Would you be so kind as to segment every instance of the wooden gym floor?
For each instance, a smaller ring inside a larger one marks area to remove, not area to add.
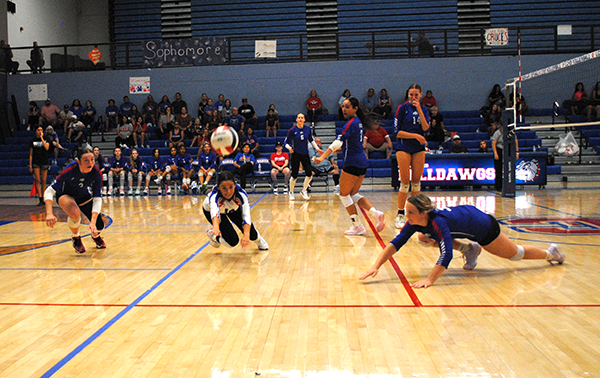
[[[383,267],[377,277],[364,283],[357,278],[369,267],[383,246],[397,234],[392,224],[397,194],[391,191],[362,191],[376,207],[385,211],[388,225],[380,234],[373,233],[371,224],[365,237],[345,237],[343,233],[350,221],[334,193],[314,193],[310,201],[297,200],[293,205],[282,195],[250,194],[253,221],[270,246],[269,252],[259,252],[253,242],[247,250],[210,247],[205,232],[208,228],[201,211],[202,196],[142,197],[111,198],[104,201],[103,212],[110,224],[103,234],[109,249],[97,251],[88,235],[83,240],[89,252],[79,256],[73,252],[63,212],[54,230],[45,227],[43,212],[28,197],[0,197],[0,377],[255,377],[448,377],[600,377],[600,260],[600,214],[597,206],[600,190],[583,188],[522,192],[513,200],[488,192],[427,192],[439,206],[473,204],[499,218],[503,231],[518,243],[547,247],[551,241],[558,244],[568,260],[562,265],[550,266],[546,261],[507,261],[483,252],[475,271],[462,271],[462,259],[456,255],[447,272],[429,289],[412,289],[409,284],[425,277],[438,259],[438,249],[420,247],[413,239]]]

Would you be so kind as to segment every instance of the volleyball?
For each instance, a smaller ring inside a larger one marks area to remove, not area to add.
[[[211,138],[211,144],[213,149],[217,152],[224,156],[226,156],[232,153],[237,149],[239,142],[239,137],[235,129],[227,126],[220,126],[212,133]]]

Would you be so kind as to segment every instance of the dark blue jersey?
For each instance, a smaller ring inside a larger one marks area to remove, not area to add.
[[[163,158],[159,156],[158,159],[153,158],[155,157],[150,157],[147,161],[147,165],[149,170],[154,171],[161,171],[164,169],[165,163],[164,165],[164,160]]]
[[[172,156],[170,155],[165,158],[165,164],[166,166],[170,166],[177,165],[176,163],[177,155],[176,156]]]
[[[142,157],[138,156],[138,158],[132,162],[131,163],[131,159],[127,160],[127,162],[125,166],[125,170],[128,172],[132,172],[133,169],[135,169],[139,172],[144,172],[146,169],[145,164]]]
[[[117,157],[113,156],[110,158],[110,162],[111,168],[125,168],[127,164],[127,159],[124,157],[122,155],[120,159],[116,159],[116,158]]]
[[[186,170],[190,170],[192,167],[192,159],[191,155],[186,153],[184,156],[182,156],[178,154],[175,159],[176,165],[180,168],[182,168]]]
[[[92,170],[88,173],[84,174],[80,171],[78,163],[75,161],[66,166],[65,168],[51,185],[54,190],[57,199],[61,196],[67,194],[76,200],[94,197],[101,197],[102,179],[102,175],[97,166],[93,166]]]
[[[251,162],[256,163],[256,159],[253,154],[250,154],[238,153],[234,159],[235,162],[240,166],[248,162]]]
[[[408,102],[406,102],[399,106],[396,112],[394,120],[394,131],[396,135],[400,131],[424,135],[423,128],[418,111],[413,105]],[[420,143],[417,139],[410,138],[404,139],[398,139],[400,143],[398,149],[401,151],[412,153],[423,151],[425,146]],[[428,124],[430,120],[428,109],[425,106],[421,108]]]
[[[203,168],[207,170],[213,168],[215,168],[216,160],[216,154],[212,151],[207,154],[203,153],[205,152],[201,152],[198,156],[198,164]]]
[[[309,126],[304,125],[301,129],[296,126],[293,127],[289,130],[283,145],[290,145],[295,153],[297,153],[305,155],[309,155],[308,147],[308,143],[312,143],[313,139],[311,129]]]
[[[345,125],[341,133],[337,136],[337,140],[344,142],[342,149],[344,160],[344,166],[351,166],[359,168],[368,168],[369,164],[363,149],[363,142],[364,130],[361,122],[358,117],[352,117]]]
[[[435,209],[429,213],[429,221],[426,227],[406,223],[399,234],[390,242],[398,250],[404,245],[415,232],[420,232],[439,243],[440,257],[437,264],[447,268],[453,256],[452,249],[452,238],[465,238],[478,242],[482,242],[487,236],[492,225],[492,221],[489,216],[473,206],[468,205],[449,208]]]

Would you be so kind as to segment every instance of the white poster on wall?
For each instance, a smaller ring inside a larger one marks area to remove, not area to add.
[[[48,95],[47,84],[31,84],[33,85],[28,85],[28,101],[45,101],[48,97]]]
[[[495,28],[493,29],[489,29],[485,30],[485,40],[487,46],[498,46],[507,45],[509,39],[508,28]]]
[[[271,41],[262,40],[258,41],[255,41],[255,58],[276,58],[276,47],[277,41],[275,40]]]
[[[149,94],[150,92],[150,77],[130,77],[129,79],[130,83],[129,84],[129,88],[130,94],[141,94],[145,93]]]

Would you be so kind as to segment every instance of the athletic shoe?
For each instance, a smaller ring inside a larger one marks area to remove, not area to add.
[[[102,249],[106,248],[106,245],[104,241],[100,235],[96,238],[92,237],[92,240],[95,242],[97,250],[98,249]]]
[[[309,200],[310,198],[307,192],[303,190],[303,191],[300,192],[301,195],[304,200]]]
[[[156,184],[161,184],[159,183],[163,180],[157,177],[154,181]]]
[[[82,243],[80,235],[76,237],[72,237],[73,245],[73,247],[76,253],[81,254],[85,253],[87,251]]]
[[[102,189],[102,194],[103,196],[107,196],[107,189],[108,188],[104,187]]]
[[[262,251],[270,249],[269,248],[268,244],[266,241],[263,237],[260,237],[258,241],[256,242],[258,246],[258,249]]]
[[[217,238],[219,238],[214,234],[212,232],[213,229],[212,228],[207,231],[207,235],[209,240],[210,245],[215,248],[219,248],[221,245]]]
[[[37,206],[45,206],[45,203],[43,198],[39,198],[39,200]]]
[[[286,185],[284,185],[284,192],[283,190],[284,194],[288,194],[288,186]]]
[[[464,261],[465,259],[465,264],[463,265],[463,269],[466,270],[473,270],[476,266],[478,261],[477,260],[479,255],[480,255],[482,248],[479,244],[475,242],[471,242],[469,251],[468,251],[463,254]]]
[[[196,181],[192,181],[191,184],[190,189],[193,191],[197,189],[198,187],[198,185]]]
[[[110,189],[108,189],[108,193],[107,194],[108,196],[112,196],[113,195],[113,191],[112,188]]]
[[[119,189],[119,193],[122,197],[123,195],[124,197],[125,193],[124,189]]]
[[[340,190],[340,189],[339,185],[335,185],[334,188],[334,193],[339,194]]]
[[[130,187],[127,192],[127,195],[131,196],[132,194],[133,196],[133,189]]]
[[[166,191],[166,195],[170,195],[172,194],[171,189],[168,185]]]
[[[157,190],[157,195],[162,195],[162,189],[160,185],[159,186]]]
[[[385,228],[385,216],[383,212],[377,210],[376,213],[376,215],[374,216],[376,223],[376,229],[379,233],[380,232]]]
[[[295,199],[294,193],[293,192],[289,192],[289,199],[290,201],[294,201]]]
[[[141,188],[136,188],[135,195],[138,196],[141,194],[140,189]]]
[[[187,194],[189,193],[189,188],[187,184],[183,184],[181,187],[181,192],[183,192]]]
[[[273,194],[277,196],[278,194],[278,189],[279,188],[275,187],[273,189]]]
[[[401,229],[405,224],[407,221],[406,216],[403,214],[398,214],[395,219],[395,226],[397,229]]]
[[[550,264],[554,265],[553,262],[557,262],[560,266],[565,261],[565,257],[559,250],[558,246],[555,244],[551,244],[547,251],[553,255],[552,259],[551,260],[547,260]]]
[[[149,195],[149,188],[147,187],[146,186],[143,192],[144,195],[147,196]]]
[[[358,226],[354,225],[344,232],[345,235],[362,235],[366,233],[366,230],[364,226],[362,225]]]

